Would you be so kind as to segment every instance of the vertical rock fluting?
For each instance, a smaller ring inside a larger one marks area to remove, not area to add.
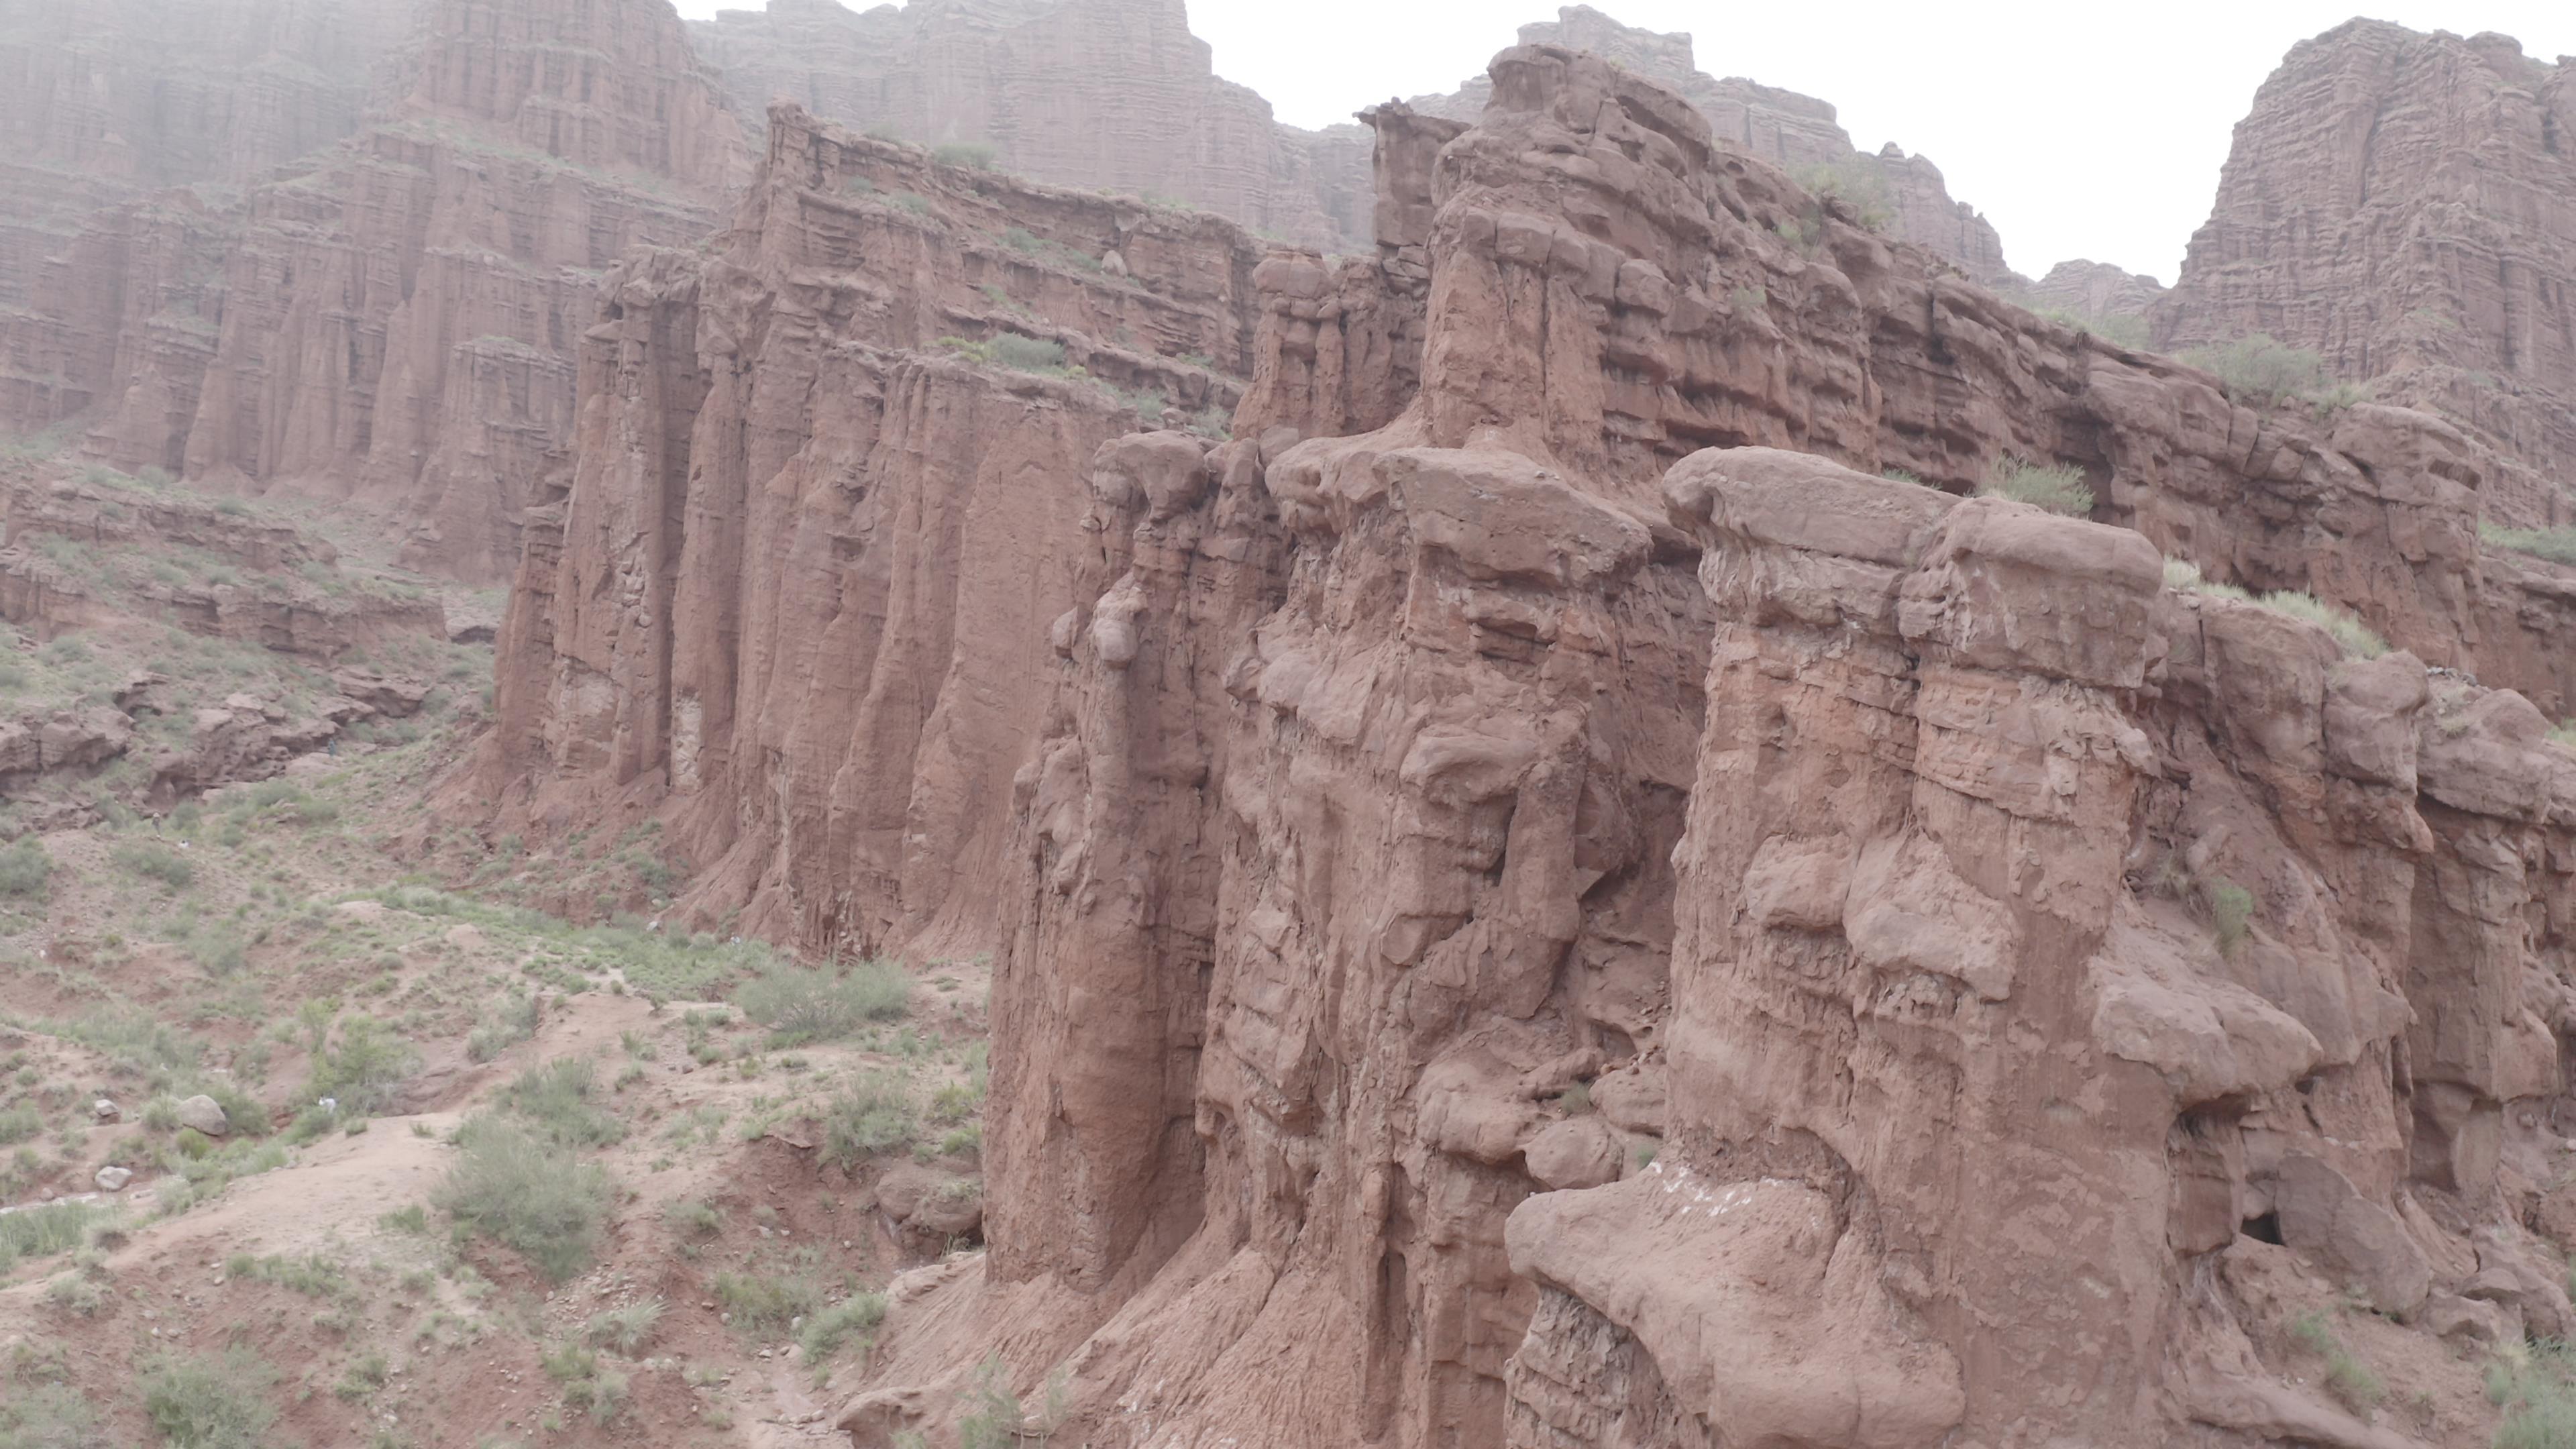
[[[2561,704],[2564,586],[2479,554],[2474,525],[2487,455],[2439,420],[2390,407],[2264,412],[2231,404],[2203,376],[2031,317],[1827,208],[1812,248],[1770,224],[1816,205],[1769,167],[1718,145],[1684,99],[1591,57],[1536,45],[1504,53],[1473,127],[1381,109],[1381,251],[1363,263],[1267,262],[1255,382],[1229,444],[1130,436],[1093,453],[1040,732],[1014,783],[988,1146],[988,1252],[911,1282],[843,1423],[864,1446],[950,1417],[959,1376],[994,1352],[1024,1387],[1064,1369],[1087,1443],[1712,1444],[2407,1442],[2293,1383],[2285,1303],[2346,1284],[2425,1332],[2556,1332],[2569,1307],[2521,1216],[2564,1152],[2553,1135],[2576,769],[2529,701],[2425,667],[2436,658]],[[2166,587],[2166,552],[2252,586],[2314,589],[2419,652],[2349,660],[2322,630],[2250,601]],[[2083,467],[2102,498],[2091,521],[1960,496],[2005,451]]]
[[[591,317],[599,277],[629,246],[689,242],[714,225],[713,203],[746,169],[739,128],[661,0],[437,0],[417,6],[407,44],[379,67],[378,121],[229,198],[164,192],[95,216],[43,271],[44,297],[0,327],[11,354],[34,354],[50,385],[0,399],[22,425],[83,413],[89,451],[122,467],[158,466],[254,489],[282,486],[364,499],[407,526],[413,562],[470,578],[502,578],[515,564],[525,487],[569,437],[575,338]]]
[[[2152,316],[2158,345],[2179,348],[2265,333],[2320,353],[2340,379],[2368,383],[2374,396],[2454,417],[2534,469],[2500,478],[2489,499],[2491,517],[2514,524],[2563,523],[2576,514],[2565,480],[2576,476],[2576,138],[2576,65],[2536,61],[2503,35],[2421,34],[2379,21],[2354,21],[2293,47],[2240,121],[2209,220],[2192,239],[2177,285]]]
[[[1000,164],[1042,181],[1168,197],[1226,215],[1244,226],[1325,251],[1362,251],[1369,229],[1369,141],[1365,130],[1344,124],[1319,133],[1278,124],[1260,95],[1214,75],[1209,47],[1190,32],[1182,0],[935,0],[855,11],[830,0],[786,0],[760,9],[725,10],[692,30],[740,110],[753,117],[774,100],[791,99],[830,121],[933,144],[990,145]]]
[[[1692,36],[1629,27],[1588,5],[1560,6],[1557,21],[1525,23],[1518,32],[1522,44],[1556,44],[1602,56],[1683,96],[1707,118],[1716,139],[1793,174],[1825,170],[1887,212],[1881,223],[1890,237],[1919,245],[1951,261],[1983,285],[2000,286],[2016,279],[2004,263],[2002,243],[1994,228],[1971,205],[1951,199],[1940,171],[1926,156],[1909,156],[1891,142],[1876,154],[1857,151],[1829,102],[1739,77],[1715,78],[1696,68]],[[1490,83],[1480,76],[1450,95],[1413,97],[1411,105],[1427,114],[1472,121],[1490,97]]]
[[[534,828],[614,799],[675,812],[674,838],[699,866],[698,908],[826,949],[868,950],[943,934],[971,943],[995,938],[1013,776],[1037,733],[1049,624],[1071,606],[1086,504],[1083,463],[1102,442],[1139,426],[1221,418],[1252,354],[1254,250],[1223,220],[932,163],[918,149],[849,135],[786,106],[774,114],[766,163],[714,254],[657,253],[612,272],[603,317],[586,335],[573,464],[538,508],[502,654],[498,731],[481,779]],[[978,361],[983,343],[1019,348],[1025,371]]]

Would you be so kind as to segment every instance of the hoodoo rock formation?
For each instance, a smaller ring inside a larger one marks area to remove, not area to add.
[[[2439,412],[2473,429],[2531,468],[2490,492],[2490,515],[2513,525],[2560,524],[2576,512],[2576,211],[2576,60],[2541,63],[2503,35],[2425,35],[2377,21],[2354,21],[2293,47],[2238,127],[2210,219],[2193,238],[2175,289],[2153,312],[2156,342],[2174,349],[2264,333],[2319,352],[2342,380],[2368,384],[2374,397]]]
[[[2205,375],[2028,314],[1717,136],[1694,100],[1596,56],[1542,43],[1504,52],[1473,118],[1378,108],[1373,255],[1259,254],[1226,224],[948,167],[780,109],[753,192],[714,254],[662,252],[620,268],[584,345],[575,467],[540,511],[502,647],[500,725],[448,807],[537,833],[655,813],[702,872],[678,909],[840,951],[997,945],[983,1253],[909,1277],[842,1425],[865,1447],[943,1424],[974,1364],[1069,1387],[1063,1442],[1582,1446],[2484,1442],[2473,1419],[2366,1422],[2298,1370],[2292,1317],[2351,1292],[2412,1342],[2395,1401],[2482,1407],[2471,1367],[2437,1347],[2569,1330],[2558,1245],[2526,1226],[2571,1163],[2560,1114],[2576,758],[2545,736],[2576,704],[2576,573],[2482,550],[2476,524],[2497,460],[2452,423],[2394,406],[2248,406]],[[2081,519],[1971,493],[2008,455],[2080,468],[2098,501]],[[2199,580],[2312,595],[2388,636],[2387,654]],[[1246,377],[1227,442],[1175,427]]]
[[[1162,196],[1218,212],[1251,229],[1330,252],[1364,250],[1369,226],[1369,140],[1364,129],[1346,124],[1318,133],[1278,124],[1260,95],[1214,75],[1209,47],[1190,32],[1183,0],[925,0],[856,12],[832,0],[779,0],[762,8],[726,10],[691,30],[741,112],[756,121],[773,100],[790,99],[829,121],[927,143],[989,145],[999,164],[1042,181]]]
[[[0,318],[0,348],[18,382],[0,402],[11,425],[42,426],[78,416],[91,454],[123,468],[157,467],[261,490],[279,486],[366,497],[409,524],[413,559],[467,577],[505,577],[518,558],[517,517],[528,484],[569,436],[574,338],[590,323],[600,276],[631,245],[691,242],[714,224],[714,204],[746,169],[742,135],[667,5],[653,0],[425,0],[405,46],[383,65],[382,116],[342,143],[296,161],[243,194],[162,193],[105,209],[35,270],[22,311]]]
[[[1940,171],[1927,157],[1907,155],[1891,143],[1876,154],[1857,151],[1829,102],[1735,76],[1720,80],[1696,69],[1690,34],[1665,34],[1628,26],[1587,5],[1560,7],[1558,21],[1525,23],[1518,32],[1522,44],[1555,44],[1600,55],[1685,96],[1709,121],[1715,138],[1794,174],[1824,169],[1886,213],[1878,222],[1891,237],[1921,245],[1953,262],[1982,284],[1999,287],[2012,279],[1995,229],[1968,204],[1951,199]],[[1448,96],[1417,96],[1409,104],[1426,113],[1472,122],[1490,97],[1490,82],[1479,76]]]

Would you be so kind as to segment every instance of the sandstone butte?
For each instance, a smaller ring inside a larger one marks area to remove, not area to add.
[[[2294,47],[2238,125],[2210,218],[2192,240],[2175,289],[2151,313],[2156,344],[2174,350],[2264,332],[2321,354],[2338,378],[2368,385],[2373,397],[2437,413],[2473,430],[2523,465],[2490,482],[2489,515],[2515,526],[2557,525],[2576,517],[2576,375],[2576,104],[2576,56],[2544,64],[2502,35],[2425,34],[2359,19]]]
[[[863,1447],[952,1428],[961,1383],[989,1355],[1025,1393],[1059,1372],[1070,1397],[1056,1442],[1107,1445],[2417,1445],[2402,1408],[2359,1418],[2287,1341],[2290,1304],[2343,1292],[2413,1352],[2439,1357],[2569,1334],[2576,1195],[2561,1176],[2576,763],[2548,726],[2576,709],[2576,573],[2481,545],[2480,510],[2517,465],[2454,421],[2398,406],[2249,405],[2202,373],[2027,313],[1716,135],[1694,98],[1597,56],[1538,42],[1503,52],[1472,117],[1376,108],[1371,250],[1349,259],[1261,247],[1228,222],[952,166],[778,106],[751,186],[715,245],[621,261],[581,338],[569,461],[543,484],[500,647],[496,726],[442,794],[450,821],[537,836],[654,816],[699,872],[679,911],[830,952],[996,949],[984,1250],[911,1273],[837,1424]],[[2079,467],[2097,496],[2088,519],[1970,494],[2006,454]],[[2386,636],[2385,653],[2179,571],[2248,591],[2303,590]]]

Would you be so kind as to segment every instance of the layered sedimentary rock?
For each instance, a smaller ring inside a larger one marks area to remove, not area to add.
[[[2012,281],[1998,233],[1973,207],[1949,197],[1941,171],[1926,157],[1908,155],[1891,143],[1875,154],[1857,151],[1829,102],[1739,77],[1715,78],[1695,68],[1692,36],[1630,27],[1587,5],[1560,7],[1557,21],[1525,23],[1518,32],[1522,44],[1556,44],[1601,55],[1684,96],[1707,118],[1717,139],[1796,175],[1828,177],[1884,214],[1874,220],[1889,236],[1927,247],[1990,287]],[[1447,96],[1417,96],[1409,104],[1424,113],[1472,121],[1490,99],[1490,82],[1479,76]]]
[[[988,145],[1000,165],[1043,181],[1169,198],[1222,213],[1249,228],[1328,251],[1364,250],[1369,227],[1369,140],[1354,125],[1313,132],[1278,124],[1260,95],[1214,75],[1208,46],[1190,32],[1183,0],[933,0],[854,11],[831,0],[787,0],[758,9],[726,10],[692,30],[741,113],[756,122],[773,100],[791,100],[830,121],[928,143]]]
[[[1252,357],[1255,248],[1224,220],[933,163],[919,148],[852,135],[786,106],[774,114],[761,175],[713,254],[654,252],[611,273],[602,319],[585,334],[574,468],[532,514],[527,559],[501,639],[500,725],[474,790],[535,830],[617,798],[671,812],[670,842],[699,866],[698,900],[744,910],[745,925],[837,950],[941,932],[989,940],[996,925],[1013,774],[1038,729],[1051,623],[1081,599],[1063,540],[1083,537],[1082,464],[1102,442],[1138,427],[1222,422]]]
[[[10,0],[0,6],[0,193],[9,203],[0,209],[0,425],[41,422],[69,412],[108,369],[118,327],[145,328],[181,267],[217,271],[221,263],[169,230],[173,215],[224,207],[263,171],[354,134],[361,124],[374,68],[408,30],[408,5],[347,0],[183,0],[179,3],[66,4],[56,0]],[[135,255],[66,268],[60,261],[69,249],[104,246]],[[127,216],[118,210],[150,193],[175,186],[198,188]],[[80,296],[63,295],[67,284],[89,288]]]
[[[2158,344],[2175,349],[2263,332],[2321,353],[2334,373],[2384,399],[2436,410],[2469,426],[2536,470],[2489,497],[2497,521],[2519,524],[2566,522],[2576,507],[2576,245],[2576,65],[2536,61],[2506,36],[2423,35],[2381,22],[2354,21],[2293,47],[2238,127],[2211,216],[2192,241],[2175,289],[2153,314]]]
[[[2058,263],[2038,281],[2010,288],[2009,296],[2035,309],[2057,310],[2087,318],[2137,318],[2142,322],[2150,309],[2168,290],[2150,276],[2128,272],[2112,264],[2077,260]]]
[[[504,577],[518,557],[517,517],[530,482],[569,435],[573,340],[591,318],[598,278],[630,246],[691,241],[714,225],[713,204],[745,170],[740,131],[661,0],[441,0],[421,6],[408,45],[384,67],[383,117],[353,138],[306,158],[229,204],[184,194],[159,194],[94,217],[43,269],[31,313],[0,321],[0,340],[22,372],[47,380],[10,400],[13,422],[32,427],[81,414],[90,453],[118,465],[363,498],[408,525],[413,560],[467,577]]]
[[[2478,1405],[2472,1373],[2430,1339],[2562,1332],[2570,1313],[2552,1250],[2522,1223],[2569,1156],[2556,1126],[2576,759],[2544,738],[2574,686],[2562,658],[2571,579],[2482,556],[2474,529],[2487,455],[2441,420],[2396,408],[2241,407],[2203,376],[2033,318],[1827,206],[1812,248],[1776,225],[1820,207],[1771,167],[1720,145],[1685,100],[1591,57],[1540,45],[1506,52],[1474,126],[1381,108],[1380,253],[1335,269],[1285,255],[1263,264],[1255,379],[1227,443],[1149,432],[1046,467],[1074,608],[1044,627],[1049,695],[1010,789],[983,1254],[910,1279],[843,1425],[865,1446],[952,1420],[967,1370],[994,1354],[1024,1390],[1062,1371],[1072,1413],[1054,1432],[1091,1443],[1712,1444],[2413,1442],[2327,1399],[2289,1331],[2294,1314],[2350,1290],[2420,1335],[2396,1385]],[[2167,587],[2166,555],[2251,588],[2303,588],[2364,615],[2402,650],[2350,659],[2324,630],[2252,601]],[[2090,520],[1962,495],[2006,452],[2081,467],[2100,495]],[[957,637],[931,714],[982,699],[980,653],[1025,670],[1025,644]],[[2483,1407],[2435,1437],[2484,1443]]]

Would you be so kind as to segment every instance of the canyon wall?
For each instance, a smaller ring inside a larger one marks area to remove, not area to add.
[[[692,32],[741,112],[756,120],[773,100],[792,100],[829,121],[924,143],[989,145],[997,164],[1042,181],[1157,197],[1211,210],[1281,240],[1334,252],[1363,250],[1369,233],[1370,143],[1364,130],[1346,125],[1315,133],[1279,124],[1260,95],[1214,75],[1209,47],[1190,32],[1183,0],[933,0],[854,11],[831,0],[783,0],[762,9],[724,10]]]
[[[79,416],[89,454],[124,468],[156,467],[252,492],[280,486],[362,501],[401,522],[409,560],[466,578],[505,578],[519,557],[518,515],[531,481],[569,438],[575,337],[591,322],[600,276],[629,246],[689,243],[714,225],[713,203],[747,172],[741,133],[662,0],[440,0],[419,7],[407,43],[379,65],[378,117],[343,142],[288,163],[242,193],[160,192],[94,212],[38,269],[26,310],[0,319],[0,344],[18,374],[46,380],[4,399],[10,424],[32,428]]]
[[[1262,264],[1255,378],[1227,442],[1130,435],[1053,469],[1074,610],[1047,626],[1038,732],[1012,780],[987,1147],[987,1250],[911,1276],[842,1426],[867,1447],[952,1420],[969,1369],[995,1354],[1024,1390],[1061,1373],[1085,1443],[1631,1444],[2483,1444],[2493,1415],[2449,1349],[2564,1331],[2571,1313],[2538,1207],[2569,1162],[2559,1085],[2576,759],[2544,737],[2576,685],[2562,656],[2576,576],[2482,553],[2474,526],[2493,457],[2443,420],[2395,407],[2248,407],[2193,370],[2110,346],[2001,302],[1716,139],[1684,98],[1589,56],[1533,45],[1504,53],[1474,126],[1381,107],[1379,254],[1333,268],[1285,253]],[[2293,1321],[2349,1292],[2385,1314],[2393,1403],[2432,1403],[2371,1424],[2312,1385]],[[2249,589],[2304,589],[2361,615],[2401,647],[2351,656],[2321,627],[2170,573],[2167,556]],[[1966,494],[2008,453],[2080,467],[2098,499],[2088,519]],[[1811,246],[1777,225],[1822,210]]]
[[[671,842],[696,863],[704,912],[829,950],[995,936],[1014,771],[1039,727],[1051,624],[1073,606],[1086,500],[1078,475],[1098,445],[1140,426],[1223,426],[1252,359],[1255,247],[1224,220],[932,162],[919,148],[853,135],[786,105],[774,111],[761,174],[712,252],[651,252],[611,271],[602,319],[583,335],[573,468],[530,513],[529,550],[500,640],[499,724],[468,797],[539,835],[610,807],[668,811]]]
[[[2378,21],[2354,21],[2293,47],[2238,126],[2210,219],[2193,238],[2176,287],[2153,311],[2156,343],[2173,350],[2262,332],[2320,353],[2338,378],[2368,385],[2374,397],[2439,412],[2468,426],[2531,468],[2489,496],[2491,517],[2515,525],[2560,524],[2576,515],[2576,64],[2538,62],[2506,36],[2424,35]]]
[[[1554,44],[1595,53],[1682,95],[1708,119],[1716,139],[1811,181],[1823,175],[1884,214],[1872,220],[1891,237],[1927,247],[1988,287],[2016,280],[2004,262],[2002,242],[1992,226],[1968,204],[1951,199],[1940,170],[1926,157],[1908,155],[1891,143],[1875,154],[1859,152],[1836,120],[1835,107],[1825,101],[1738,77],[1718,79],[1696,69],[1691,35],[1655,32],[1625,25],[1588,5],[1560,7],[1557,21],[1524,24],[1518,33],[1522,44]],[[1479,76],[1447,96],[1416,96],[1409,103],[1422,112],[1463,120],[1475,119],[1490,98],[1490,82]]]

